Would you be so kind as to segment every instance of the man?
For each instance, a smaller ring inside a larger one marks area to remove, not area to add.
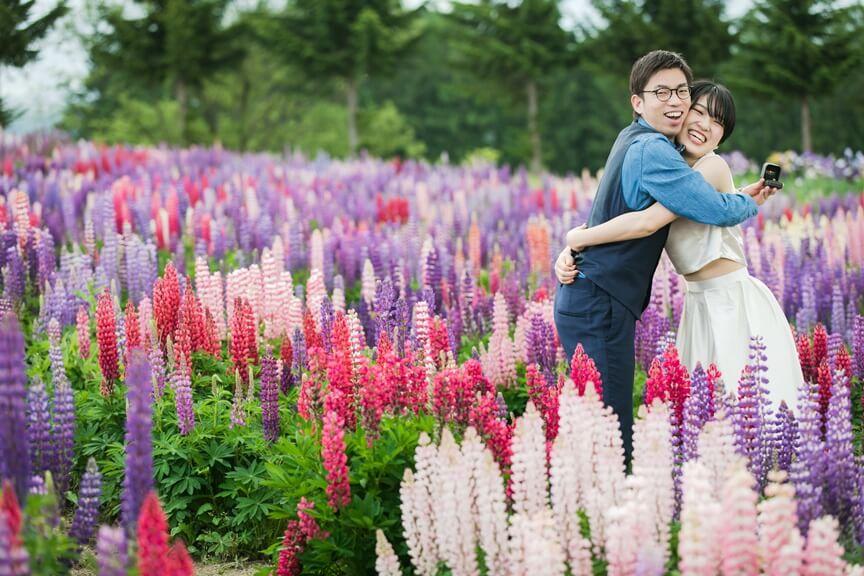
[[[633,66],[630,77],[631,102],[635,122],[620,132],[609,155],[594,201],[588,225],[595,226],[626,212],[643,209],[657,201],[676,214],[701,223],[722,226],[735,225],[755,215],[759,206],[772,192],[761,180],[738,194],[724,194],[717,191],[684,161],[673,142],[690,107],[689,87],[693,74],[683,58],[675,53],[657,50],[642,56]],[[578,343],[595,362],[603,382],[603,400],[617,414],[622,433],[626,462],[630,462],[632,451],[634,352],[635,323],[649,302],[653,276],[668,235],[668,224],[649,237],[590,247],[583,252],[579,269],[575,268],[569,249],[563,250],[554,267],[560,283],[555,300],[555,321],[559,337],[568,358],[572,357]]]

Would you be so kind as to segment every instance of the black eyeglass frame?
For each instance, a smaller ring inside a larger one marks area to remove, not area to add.
[[[689,100],[692,92],[691,86],[687,85],[685,86],[679,86],[675,88],[662,87],[655,90],[648,91],[646,90],[642,91],[643,94],[648,93],[654,94],[658,101],[663,102],[669,101],[671,98],[674,92],[682,102]],[[668,91],[668,95],[664,98],[660,96],[660,93],[664,93]],[[685,91],[685,95],[682,96],[681,91]]]

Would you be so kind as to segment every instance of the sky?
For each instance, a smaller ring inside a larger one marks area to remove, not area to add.
[[[88,70],[87,55],[75,33],[85,25],[84,9],[86,0],[67,0],[71,10],[38,45],[40,53],[37,59],[20,69],[0,66],[0,95],[7,105],[23,113],[8,129],[10,132],[23,133],[51,127],[60,119],[65,102],[70,92],[80,88]],[[562,0],[561,7],[564,26],[588,18],[597,18],[589,0]],[[734,17],[742,15],[751,4],[751,0],[733,0],[727,3],[727,15]],[[57,0],[36,0],[32,14],[35,18],[45,13],[55,4]],[[432,0],[431,5],[439,6],[448,0]],[[418,4],[417,0],[407,0],[406,5]],[[241,3],[252,3],[252,0],[241,0]]]

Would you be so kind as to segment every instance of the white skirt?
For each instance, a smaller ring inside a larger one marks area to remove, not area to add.
[[[766,347],[768,388],[773,410],[777,410],[781,401],[785,401],[789,408],[797,412],[797,394],[803,378],[796,347],[788,321],[774,295],[764,283],[750,275],[746,268],[718,277],[702,281],[687,282],[687,289],[676,343],[683,363],[691,372],[699,361],[705,369],[713,362],[721,372],[727,393],[737,391],[739,376],[749,360],[751,336],[761,336]]]

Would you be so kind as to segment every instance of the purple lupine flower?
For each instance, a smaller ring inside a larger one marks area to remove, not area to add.
[[[260,390],[262,414],[262,421],[265,439],[271,442],[275,442],[279,435],[279,384],[277,380],[277,366],[275,358],[268,352],[265,357],[261,360],[260,384]]]
[[[186,362],[185,355],[181,352],[179,361],[175,364],[175,368],[171,376],[171,382],[175,400],[175,406],[180,434],[185,436],[192,432],[195,425],[195,421],[191,383]]]
[[[833,371],[836,367],[836,358],[839,351],[844,346],[842,334],[833,332],[828,336],[827,347],[827,352],[829,364]]]
[[[235,370],[235,383],[233,399],[230,414],[230,421],[229,428],[233,429],[235,427],[246,425],[244,404],[243,381],[240,375],[239,370]],[[253,386],[250,378],[250,387]]]
[[[796,447],[796,457],[792,464],[790,477],[795,487],[799,527],[802,534],[806,534],[811,521],[823,515],[822,499],[825,464],[824,447],[821,430],[822,420],[819,408],[819,397],[818,384],[805,384],[799,389],[798,408],[798,418],[799,432]]]
[[[833,373],[832,392],[826,417],[825,452],[827,497],[829,512],[842,518],[846,517],[852,504],[852,499],[856,486],[855,478],[858,473],[855,466],[852,441],[853,441],[850,393],[845,374],[841,369]]]
[[[685,401],[682,431],[682,455],[684,463],[697,457],[697,439],[703,427],[711,418],[712,395],[709,386],[707,374],[698,362],[691,376],[691,393]]]
[[[833,284],[831,307],[831,329],[832,333],[836,333],[842,335],[846,333],[845,318],[845,308],[844,299],[841,287],[839,283]]]
[[[800,332],[809,332],[812,327],[817,323],[818,319],[816,304],[816,297],[814,290],[813,282],[798,278],[798,281],[802,283],[801,290],[801,295],[802,303],[796,314],[796,326]]]
[[[51,421],[48,396],[44,385],[38,378],[34,378],[27,393],[27,404],[28,432],[30,443],[31,473],[40,475],[50,468],[54,458],[54,446],[51,431]]]
[[[55,316],[48,323],[47,331],[49,346],[49,357],[53,379],[55,379],[54,374],[61,372],[65,373],[65,367],[63,357],[63,353],[61,345],[61,338],[62,334],[60,324]]]
[[[307,366],[307,356],[306,351],[305,336],[299,328],[295,328],[292,343],[293,356],[291,369],[294,382],[298,383],[302,381],[302,375]]]
[[[788,407],[785,401],[781,401],[780,405],[774,419],[774,432],[775,436],[774,441],[776,460],[776,467],[788,473],[791,472],[792,461],[798,436],[798,425],[793,413]]]
[[[331,335],[334,318],[334,310],[332,302],[329,297],[325,296],[321,302],[320,311],[321,324],[320,329],[325,350],[329,355],[332,351],[332,340]]]
[[[123,528],[104,525],[99,528],[96,547],[97,559],[99,567],[99,576],[127,576],[128,562],[127,540]]]
[[[15,541],[16,536],[12,533],[6,510],[0,510],[0,574],[12,576],[29,576],[30,572],[29,565],[29,556],[26,548],[18,542]]]
[[[13,302],[20,301],[24,294],[26,282],[24,264],[15,246],[7,248],[7,263],[5,267],[4,282],[4,297]]]
[[[82,477],[79,491],[78,504],[70,530],[70,535],[82,546],[88,544],[93,537],[99,513],[102,483],[102,477],[95,460],[92,456],[88,461],[85,473]]]
[[[55,248],[53,238],[50,233],[44,232],[39,236],[39,242],[37,250],[38,254],[38,281],[40,288],[42,288],[53,281],[56,270]]]
[[[770,452],[770,439],[766,433],[766,418],[765,407],[767,400],[764,385],[766,381],[764,375],[766,358],[761,337],[755,336],[751,338],[750,362],[743,372],[738,386],[737,403],[734,414],[735,445],[737,452],[748,459],[748,469],[753,475],[760,487],[764,485],[768,470],[766,457]]]
[[[9,479],[13,482],[19,501],[24,502],[30,477],[30,448],[26,414],[26,377],[24,361],[24,341],[17,318],[14,314],[7,314],[0,319],[0,478]]]
[[[359,319],[363,328],[367,348],[368,347],[374,347],[376,343],[374,340],[376,333],[376,326],[371,316],[369,308],[366,302],[362,298],[356,308]]]
[[[373,307],[375,314],[375,321],[376,329],[374,334],[376,344],[382,333],[385,333],[392,338],[392,331],[395,325],[394,310],[396,299],[395,291],[389,277],[376,283],[376,288],[373,303]]]
[[[435,302],[433,307],[430,307],[430,313],[440,313],[443,304],[441,291],[442,271],[438,251],[433,242],[424,264],[425,273],[424,278],[424,286],[432,289],[435,296]]]
[[[139,348],[130,352],[126,373],[127,399],[127,412],[125,442],[126,446],[126,459],[121,508],[123,524],[129,534],[135,534],[138,515],[146,494],[153,488],[151,377],[150,367],[146,356]]]
[[[162,351],[157,338],[151,338],[151,344],[148,356],[150,362],[152,378],[151,393],[154,400],[158,400],[162,397],[166,383],[166,377],[165,362]]]
[[[75,409],[73,391],[64,370],[52,374],[54,387],[53,410],[53,434],[54,440],[53,461],[51,465],[51,471],[56,483],[60,494],[64,494],[69,484],[69,478],[74,462],[74,451]]]
[[[859,380],[864,379],[864,316],[856,314],[854,319],[852,331],[852,347],[854,366],[854,371],[855,375]]]

